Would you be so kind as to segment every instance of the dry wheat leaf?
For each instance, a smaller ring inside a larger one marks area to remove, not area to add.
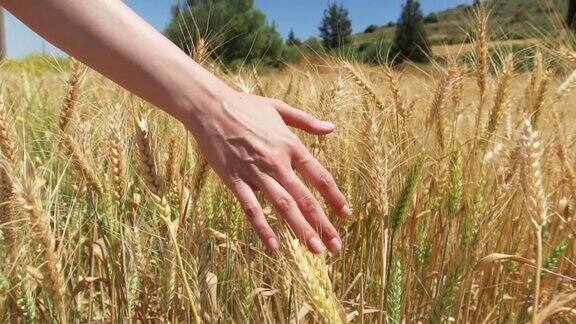
[[[108,285],[108,279],[99,277],[83,277],[73,289],[72,296],[72,298],[74,298],[82,291],[88,288],[91,284],[102,283],[106,285]]]
[[[266,298],[270,297],[278,293],[278,290],[274,289],[262,288],[257,288],[253,290],[250,295],[251,299],[253,299],[257,296],[259,295]]]
[[[532,266],[536,266],[535,262],[521,256],[515,255],[511,255],[499,253],[493,253],[483,258],[477,263],[477,267],[480,267],[485,266],[498,261],[514,261],[519,263],[526,264]]]

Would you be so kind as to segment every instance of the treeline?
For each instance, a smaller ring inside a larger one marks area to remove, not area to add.
[[[166,30],[166,35],[185,51],[191,52],[199,39],[209,40],[208,47],[212,56],[233,69],[243,65],[277,66],[283,63],[298,61],[302,54],[307,52],[328,53],[367,63],[378,64],[384,62],[401,63],[407,60],[414,62],[427,62],[431,57],[431,43],[428,37],[425,26],[436,26],[440,19],[436,12],[424,16],[418,0],[404,0],[400,17],[396,22],[390,22],[385,26],[370,25],[364,31],[364,35],[353,37],[352,24],[348,11],[342,4],[335,2],[329,3],[319,24],[318,36],[303,40],[292,29],[285,40],[279,34],[275,24],[267,22],[265,14],[254,7],[254,0],[187,0],[173,7],[173,18]],[[569,25],[576,26],[576,0],[569,0],[570,8],[567,21]],[[441,40],[433,37],[432,42],[451,43],[445,39]],[[471,6],[479,6],[481,1],[475,0]]]
[[[165,33],[175,43],[187,52],[193,51],[194,45],[200,38],[209,40],[209,46],[212,56],[233,68],[245,65],[260,65],[273,66],[288,62],[297,61],[302,53],[309,51],[320,53],[328,52],[369,63],[380,63],[389,56],[395,57],[397,61],[408,60],[423,62],[429,60],[430,48],[423,26],[425,18],[422,13],[418,0],[408,0],[404,3],[402,13],[397,23],[397,32],[393,43],[385,41],[355,44],[352,34],[352,23],[347,9],[335,2],[328,4],[319,26],[319,35],[305,40],[298,39],[293,29],[284,41],[274,25],[267,22],[265,14],[254,7],[254,0],[187,0],[171,8],[173,17]]]

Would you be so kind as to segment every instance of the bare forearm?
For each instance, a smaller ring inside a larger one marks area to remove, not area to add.
[[[122,2],[118,0],[81,1],[75,0],[1,0],[2,5],[47,40],[135,94],[161,108],[181,120],[193,117],[204,101],[211,100],[226,88],[218,79],[194,62],[176,46],[137,15]]]

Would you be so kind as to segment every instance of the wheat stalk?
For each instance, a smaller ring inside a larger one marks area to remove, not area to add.
[[[172,222],[172,212],[170,207],[166,198],[161,198],[155,195],[152,195],[154,203],[162,218],[167,229],[167,236],[163,251],[163,259],[164,273],[168,274],[164,278],[164,283],[163,300],[166,305],[165,313],[169,314],[173,310],[174,306],[176,291],[176,282],[177,272],[175,251],[177,242],[176,240],[178,231],[177,222]],[[190,300],[190,302],[194,302],[194,300]],[[182,280],[186,280],[184,277]]]
[[[165,198],[161,198],[157,196],[153,195],[153,200],[156,206],[161,213],[161,218],[164,222],[167,228],[167,232],[171,243],[170,246],[173,252],[174,260],[176,263],[175,268],[172,268],[173,271],[178,270],[182,283],[185,288],[186,295],[190,304],[194,323],[201,323],[200,316],[201,311],[199,302],[189,283],[182,256],[177,242],[178,220],[173,221],[171,218],[171,210]],[[173,288],[175,285],[175,271],[169,277],[169,287],[173,292]],[[168,294],[172,295],[172,291]]]
[[[323,92],[321,100],[320,108],[322,112],[322,117],[329,119],[333,118],[336,112],[339,108],[344,100],[344,87],[345,85],[342,77],[339,73],[335,80],[329,88],[327,92]]]
[[[0,199],[1,203],[0,208],[0,222],[3,234],[3,238],[7,248],[6,255],[8,265],[11,265],[15,260],[17,252],[17,244],[16,240],[17,236],[16,231],[14,210],[13,206],[15,197],[15,191],[14,183],[8,171],[8,166],[2,166],[0,169]]]
[[[523,163],[523,183],[530,212],[530,216],[532,221],[536,226],[541,228],[546,225],[548,219],[547,214],[548,209],[546,196],[544,190],[541,165],[542,155],[542,150],[538,132],[534,131],[530,121],[524,121],[524,125],[523,134],[521,140],[521,152]]]
[[[545,103],[546,93],[548,90],[551,79],[550,73],[546,70],[543,77],[537,90],[534,102],[533,113],[531,117],[533,125],[537,126],[542,112],[542,109]]]
[[[7,248],[7,264],[11,266],[15,260],[16,254],[16,227],[14,223],[14,210],[13,206],[14,200],[14,183],[12,177],[14,173],[15,157],[15,151],[13,141],[13,132],[8,123],[3,95],[0,94],[0,146],[5,162],[0,167],[0,204],[0,224],[2,224],[4,237]]]
[[[325,263],[322,257],[312,255],[309,251],[305,250],[295,237],[290,233],[288,229],[284,228],[282,232],[286,246],[286,250],[289,257],[288,263],[295,273],[296,277],[301,279],[298,282],[306,293],[306,295],[323,322],[332,324],[341,323],[345,323],[341,314],[341,306],[333,291],[332,286]]]
[[[5,162],[0,165],[0,225],[1,231],[6,248],[6,258],[5,262],[6,268],[9,272],[8,277],[11,286],[11,290],[8,295],[7,304],[11,321],[17,321],[17,316],[24,315],[19,307],[17,299],[20,294],[21,289],[15,284],[19,281],[18,274],[19,270],[15,263],[16,263],[18,251],[18,244],[17,239],[18,229],[16,225],[15,211],[14,206],[16,202],[15,184],[13,180],[16,162],[15,157],[15,146],[13,143],[14,132],[8,122],[8,117],[3,94],[0,94],[0,148]]]
[[[112,175],[111,174],[114,191],[115,206],[120,207],[123,205],[123,201],[126,195],[127,180],[126,179],[126,161],[123,143],[119,136],[119,131],[116,129],[112,129],[109,136],[110,142],[110,159]]]
[[[449,186],[447,203],[448,211],[450,217],[454,217],[460,209],[463,192],[462,178],[461,155],[459,151],[455,150],[450,157],[448,172],[449,180]]]
[[[335,118],[344,100],[344,80],[339,73],[334,81],[329,88],[321,92],[318,107],[319,105],[319,118],[326,120],[331,120]],[[329,140],[323,136],[316,136],[312,148],[315,156],[323,154]]]
[[[201,65],[205,63],[205,62],[209,57],[209,53],[208,48],[207,48],[205,39],[202,37],[198,37],[197,41],[193,43],[193,50],[191,54],[192,59]]]
[[[496,131],[501,122],[502,112],[506,103],[507,96],[514,71],[514,58],[511,53],[505,60],[498,82],[493,105],[490,115],[488,124],[485,133],[484,140],[488,142]]]
[[[535,128],[536,127],[543,107],[544,106],[546,93],[548,89],[551,77],[549,71],[545,68],[545,64],[541,53],[539,50],[534,57],[534,67],[530,77],[530,82],[526,89],[525,97],[526,101],[525,107],[527,108],[531,115],[531,121]]]
[[[65,132],[73,117],[74,111],[78,97],[79,86],[81,82],[82,68],[82,63],[71,57],[71,70],[70,77],[67,84],[68,88],[64,101],[63,105],[60,112],[59,125],[59,129],[63,132]]]
[[[164,190],[166,195],[172,197],[177,195],[176,181],[176,171],[177,157],[176,153],[177,147],[176,136],[173,132],[170,136],[168,143],[168,155],[165,164],[165,181]]]
[[[533,70],[530,76],[530,81],[526,89],[525,95],[526,101],[525,106],[531,115],[531,121],[534,126],[537,125],[536,121],[538,120],[544,101],[549,82],[549,75],[547,71],[545,71],[543,58],[541,53],[539,50],[534,57],[534,65]]]
[[[537,269],[535,277],[532,317],[532,323],[535,323],[538,316],[538,311],[541,285],[540,281],[542,264],[542,233],[543,227],[548,223],[548,209],[547,200],[544,189],[541,165],[542,153],[541,145],[538,136],[538,132],[534,131],[529,120],[525,120],[523,134],[521,141],[521,151],[523,163],[523,184],[531,221],[535,229],[537,241]]]
[[[63,136],[63,143],[71,160],[73,168],[81,178],[85,180],[90,187],[99,195],[104,195],[104,189],[96,173],[93,169],[74,138],[71,135],[65,134]]]
[[[191,212],[196,212],[202,191],[204,187],[209,169],[208,162],[197,148],[197,159],[193,169],[190,184],[190,192],[189,196],[190,206],[189,208]],[[186,220],[185,218],[186,214],[182,212],[180,220],[180,226],[184,226],[185,229]]]
[[[445,146],[445,111],[444,113],[449,87],[451,82],[450,75],[445,72],[437,86],[432,103],[428,119],[428,123],[429,125],[433,119],[436,125],[436,138],[439,145],[442,150]]]
[[[487,85],[488,67],[488,22],[489,16],[487,10],[484,6],[481,6],[475,13],[475,33],[474,46],[476,62],[476,68],[477,84],[481,98],[485,94]]]
[[[131,200],[130,222],[131,222],[132,235],[130,241],[131,250],[137,277],[140,290],[137,301],[137,311],[141,317],[145,317],[146,311],[145,306],[149,297],[147,291],[154,289],[152,282],[153,275],[149,269],[149,261],[145,256],[142,248],[140,231],[137,219],[139,212],[141,202],[141,198],[140,194],[135,193]]]
[[[263,85],[262,80],[258,74],[255,67],[252,70],[252,74],[254,78],[255,81],[256,93],[261,96],[266,96],[266,92]]]
[[[477,132],[480,130],[483,109],[487,87],[488,74],[489,70],[488,37],[488,22],[489,16],[485,6],[481,5],[475,13],[476,17],[475,24],[474,52],[476,60],[476,72],[477,86],[479,90],[479,102],[476,119],[476,123],[475,125]]]
[[[3,165],[0,169],[0,226],[3,239],[5,246],[5,268],[8,272],[8,279],[11,290],[7,295],[7,304],[10,314],[11,320],[15,320],[17,315],[21,314],[17,301],[20,289],[16,284],[18,280],[16,263],[18,251],[17,230],[14,206],[15,202],[15,185],[8,170],[12,169],[7,165]]]
[[[138,162],[140,174],[148,188],[153,194],[158,195],[161,193],[162,186],[162,182],[158,173],[151,143],[147,120],[143,118],[136,123],[135,132],[135,140],[138,151]]]
[[[403,184],[399,195],[397,199],[390,217],[390,226],[393,236],[397,230],[398,231],[403,222],[406,215],[411,201],[416,188],[424,160],[424,156],[420,155],[408,173]]]
[[[576,65],[576,52],[573,51],[565,47],[562,47],[558,52],[559,55],[565,60],[569,63],[573,65]]]
[[[556,92],[556,100],[560,100],[561,99],[565,96],[573,89],[576,87],[576,70],[572,72],[558,88]]]
[[[361,148],[364,155],[364,159],[361,165],[367,190],[369,200],[376,211],[376,214],[383,216],[388,214],[388,199],[386,173],[387,162],[383,153],[383,146],[381,142],[382,134],[382,125],[379,117],[376,111],[366,101],[363,111],[363,135],[361,143]]]
[[[381,113],[386,111],[386,107],[383,101],[379,97],[374,90],[369,84],[356,70],[349,61],[343,64],[345,70],[347,71],[352,78],[355,84],[361,89],[363,93],[371,99]]]
[[[407,114],[406,109],[404,104],[404,100],[400,91],[399,83],[398,79],[389,66],[384,66],[384,75],[391,93],[393,102],[396,110],[396,113],[402,118],[403,122],[407,122]]]
[[[15,162],[15,146],[13,142],[13,135],[14,133],[10,126],[8,122],[8,118],[4,100],[3,95],[0,95],[0,149],[5,159],[9,164],[13,165]]]
[[[41,249],[42,264],[40,267],[42,274],[43,286],[52,301],[59,322],[63,323],[67,323],[67,314],[64,294],[65,295],[64,280],[61,272],[60,257],[57,253],[52,235],[49,226],[50,222],[48,216],[41,206],[37,198],[36,193],[41,185],[41,181],[28,181],[25,185],[23,189],[22,197],[18,199],[22,209],[27,213],[36,239]]]
[[[449,66],[448,71],[449,77],[451,81],[450,88],[451,99],[453,108],[457,110],[459,109],[462,100],[464,88],[464,79],[466,72],[466,67],[460,64],[458,64],[453,60],[451,60]]]

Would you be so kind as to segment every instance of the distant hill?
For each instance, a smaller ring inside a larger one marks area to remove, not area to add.
[[[543,31],[550,31],[565,17],[567,10],[567,0],[489,0],[485,1],[491,9],[491,40],[498,40],[522,39],[531,38]],[[467,42],[467,33],[470,29],[470,25],[472,14],[472,9],[470,5],[461,5],[455,8],[429,14],[426,18],[427,22],[425,26],[426,31],[432,45],[445,44],[456,44]],[[361,33],[354,35],[354,41],[357,46],[365,43],[392,42],[396,28],[392,23],[386,26],[380,26],[370,33]]]

